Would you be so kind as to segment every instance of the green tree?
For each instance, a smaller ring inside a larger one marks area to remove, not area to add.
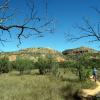
[[[44,58],[45,57],[40,57],[36,63],[35,62],[35,66],[39,69],[39,73],[42,74],[44,74],[51,71],[52,65],[52,59]]]
[[[89,55],[87,54],[84,55],[83,54],[81,58],[80,56],[79,62],[78,60],[77,65],[76,67],[78,72],[79,78],[80,80],[84,80],[88,78],[89,78],[91,72],[90,67],[89,63],[90,65],[89,59]]]
[[[31,71],[31,70],[33,66],[33,64],[31,60],[27,59],[17,59],[16,62],[16,67],[15,67],[17,71],[19,71],[21,75],[22,73],[23,75],[24,71],[29,71],[27,72]]]

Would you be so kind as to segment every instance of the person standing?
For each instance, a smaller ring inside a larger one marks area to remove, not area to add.
[[[96,83],[97,77],[97,70],[94,66],[93,69],[93,78],[95,81]]]

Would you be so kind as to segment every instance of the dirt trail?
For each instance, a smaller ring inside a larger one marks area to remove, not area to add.
[[[98,81],[96,82],[97,86],[95,89],[85,89],[81,90],[83,91],[83,96],[85,97],[90,96],[94,96],[98,93],[100,92],[100,82]]]

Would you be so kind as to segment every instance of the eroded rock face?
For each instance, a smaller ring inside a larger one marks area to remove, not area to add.
[[[3,52],[0,54],[1,58],[3,56],[8,56],[6,57],[10,60],[8,61],[14,61],[19,58],[23,58],[26,59],[24,58],[29,59],[35,61],[39,60],[38,59],[38,57],[42,56],[40,57],[48,57],[52,58],[52,57],[56,59],[56,61],[61,62],[65,61],[65,60],[61,52],[48,48],[26,48],[28,49],[23,49],[18,51],[12,52]]]
[[[64,55],[70,54],[74,54],[85,53],[89,53],[93,52],[94,53],[99,52],[95,50],[90,48],[84,47],[79,47],[81,48],[69,49],[62,52]]]
[[[12,55],[8,57],[9,61],[15,61],[16,59],[16,55]]]

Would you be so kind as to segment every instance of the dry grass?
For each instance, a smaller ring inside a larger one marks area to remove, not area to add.
[[[60,94],[60,89],[62,85],[63,87],[63,83],[58,80],[55,80],[49,77],[50,76],[45,76],[33,75],[35,76],[30,75],[16,76],[15,75],[13,76],[6,74],[4,74],[0,76],[0,100],[63,100]]]
[[[67,100],[63,97],[65,96],[65,98],[67,94],[64,93],[66,93],[70,94],[67,92],[74,91],[72,90],[73,88],[75,92],[76,90],[81,88],[82,86],[80,82],[78,81],[76,76],[70,72],[66,71],[67,72],[63,75],[63,70],[62,72],[61,70],[61,75],[60,79],[55,77],[51,75],[39,75],[35,74],[31,75],[23,75],[21,76],[19,75],[15,72],[0,75],[0,100]],[[68,90],[69,85],[70,87],[71,85],[71,90]],[[64,87],[67,88],[67,90],[65,89],[64,88]],[[66,91],[62,91],[62,89],[64,90]],[[62,74],[63,76],[62,78]]]

